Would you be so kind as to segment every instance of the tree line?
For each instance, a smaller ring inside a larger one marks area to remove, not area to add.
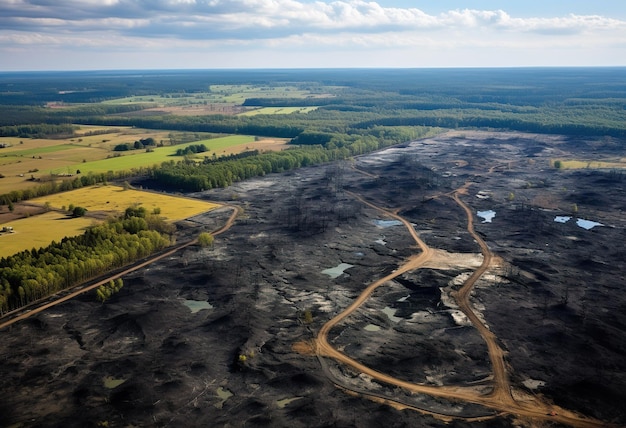
[[[167,234],[173,233],[172,227],[157,216],[147,214],[143,211],[127,211],[123,217],[110,220],[102,224],[90,227],[83,235],[65,238],[60,242],[52,242],[49,246],[30,250],[26,250],[0,260],[0,315],[8,311],[17,309],[30,303],[98,276],[148,256],[167,247],[171,242]],[[105,295],[111,294],[104,290]]]

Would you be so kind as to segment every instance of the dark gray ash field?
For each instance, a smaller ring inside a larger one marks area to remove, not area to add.
[[[412,393],[375,379],[316,351],[317,334],[325,323],[349,306],[369,284],[391,273],[420,250],[403,224],[373,207],[381,207],[406,219],[433,252],[429,262],[380,286],[362,306],[329,331],[328,341],[335,349],[377,371],[411,383],[430,386],[459,386],[487,396],[493,387],[492,365],[485,342],[454,301],[455,293],[484,259],[477,241],[468,233],[466,213],[450,196],[455,189],[474,215],[475,230],[495,256],[469,296],[470,305],[502,347],[513,396],[520,404],[535,399],[582,415],[572,426],[626,425],[626,296],[623,292],[626,193],[624,173],[606,170],[554,168],[553,159],[624,156],[616,140],[505,132],[455,131],[346,160],[253,179],[224,188],[195,193],[190,196],[243,208],[236,222],[208,248],[191,247],[124,278],[125,287],[103,305],[90,292],[18,323],[2,332],[0,387],[4,394],[0,410],[1,426],[235,426],[347,427],[404,426],[460,427],[561,426],[549,416],[533,419],[485,405]],[[224,208],[178,223],[179,240],[222,227],[231,211]],[[603,225],[585,229],[576,223],[577,217]],[[134,182],[150,189],[154,182]],[[417,409],[397,410],[401,404]]]

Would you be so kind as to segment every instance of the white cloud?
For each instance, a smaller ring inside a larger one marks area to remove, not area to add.
[[[421,49],[446,51],[450,56],[462,49],[465,56],[471,49],[488,50],[511,49],[521,51],[582,48],[603,53],[614,62],[621,61],[616,53],[626,45],[626,21],[598,15],[582,15],[515,17],[503,10],[483,10],[461,9],[433,15],[416,8],[385,8],[375,1],[347,0],[309,2],[294,0],[35,0],[0,0],[0,54],[28,45],[40,49],[100,48],[115,51],[125,50],[175,52],[196,50],[200,52],[247,48],[278,54],[296,48],[302,56],[308,51],[351,51],[353,55],[370,50],[415,52]],[[366,54],[371,62],[374,56]]]

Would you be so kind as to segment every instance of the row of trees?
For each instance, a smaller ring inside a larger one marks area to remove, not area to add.
[[[209,150],[207,146],[204,144],[194,144],[188,146],[183,149],[179,149],[175,152],[176,156],[185,156],[190,155],[207,152]]]
[[[0,315],[7,311],[18,308],[62,290],[138,260],[167,247],[171,242],[167,235],[171,230],[171,226],[155,215],[149,215],[144,212],[133,211],[120,218],[90,227],[83,235],[64,239],[58,243],[54,242],[44,248],[23,251],[12,256],[0,259]],[[132,215],[137,212],[144,217]]]
[[[151,137],[147,138],[141,139],[134,142],[133,144],[129,143],[124,143],[116,145],[113,150],[116,151],[120,151],[139,150],[147,148],[154,147],[157,145],[155,140]]]
[[[123,279],[119,278],[115,280],[110,280],[107,284],[103,284],[96,289],[96,295],[97,299],[103,303],[110,298],[115,294],[119,292],[123,286]]]
[[[129,170],[117,171],[111,171],[104,173],[90,173],[72,178],[57,179],[55,176],[49,177],[39,185],[33,187],[19,190],[14,190],[0,196],[0,204],[9,205],[16,202],[23,201],[52,194],[71,190],[102,183],[107,183],[116,180],[123,180],[132,177],[150,175],[151,171],[154,167],[140,167]]]
[[[179,190],[190,191],[201,191],[209,189],[228,186],[235,182],[257,176],[261,176],[271,173],[278,173],[298,168],[331,161],[344,159],[376,150],[391,145],[396,144],[426,135],[432,130],[422,127],[410,127],[391,130],[378,127],[371,133],[375,135],[348,134],[333,134],[325,146],[318,145],[304,146],[277,152],[269,152],[232,159],[226,158],[220,162],[204,162],[199,164],[194,162],[182,161],[177,162],[171,161],[164,163],[159,167],[151,170],[152,177],[163,185]]]
[[[38,138],[48,138],[52,137],[65,138],[73,136],[78,127],[71,124],[26,124],[22,125],[0,126],[0,137]]]

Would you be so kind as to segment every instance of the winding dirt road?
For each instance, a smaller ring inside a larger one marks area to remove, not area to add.
[[[512,392],[507,367],[504,360],[505,352],[499,345],[496,337],[480,320],[471,307],[469,296],[476,282],[489,268],[493,256],[487,245],[474,230],[472,210],[459,198],[458,191],[448,195],[465,211],[467,218],[467,230],[480,246],[484,258],[481,265],[454,295],[456,302],[486,342],[493,372],[493,387],[490,393],[482,394],[474,388],[465,386],[433,386],[416,384],[395,378],[366,366],[334,348],[328,341],[329,332],[362,305],[378,287],[408,271],[420,268],[431,258],[433,252],[419,237],[412,226],[407,220],[395,213],[377,206],[352,193],[346,192],[364,204],[402,222],[422,251],[418,255],[410,257],[405,263],[392,273],[378,280],[366,287],[353,303],[322,326],[315,340],[315,351],[319,359],[324,357],[331,358],[381,382],[399,387],[409,392],[427,394],[431,396],[481,405],[499,412],[499,414],[513,414],[534,421],[551,421],[582,428],[603,427],[612,426],[604,422],[588,418],[558,407],[536,396],[517,394],[524,399],[516,399]],[[377,401],[381,401],[399,408],[409,408],[447,420],[454,418],[470,421],[475,418],[464,418],[454,415],[448,415],[418,408],[388,398],[374,397]],[[467,183],[460,190],[467,189]],[[338,386],[346,388],[337,381]]]

